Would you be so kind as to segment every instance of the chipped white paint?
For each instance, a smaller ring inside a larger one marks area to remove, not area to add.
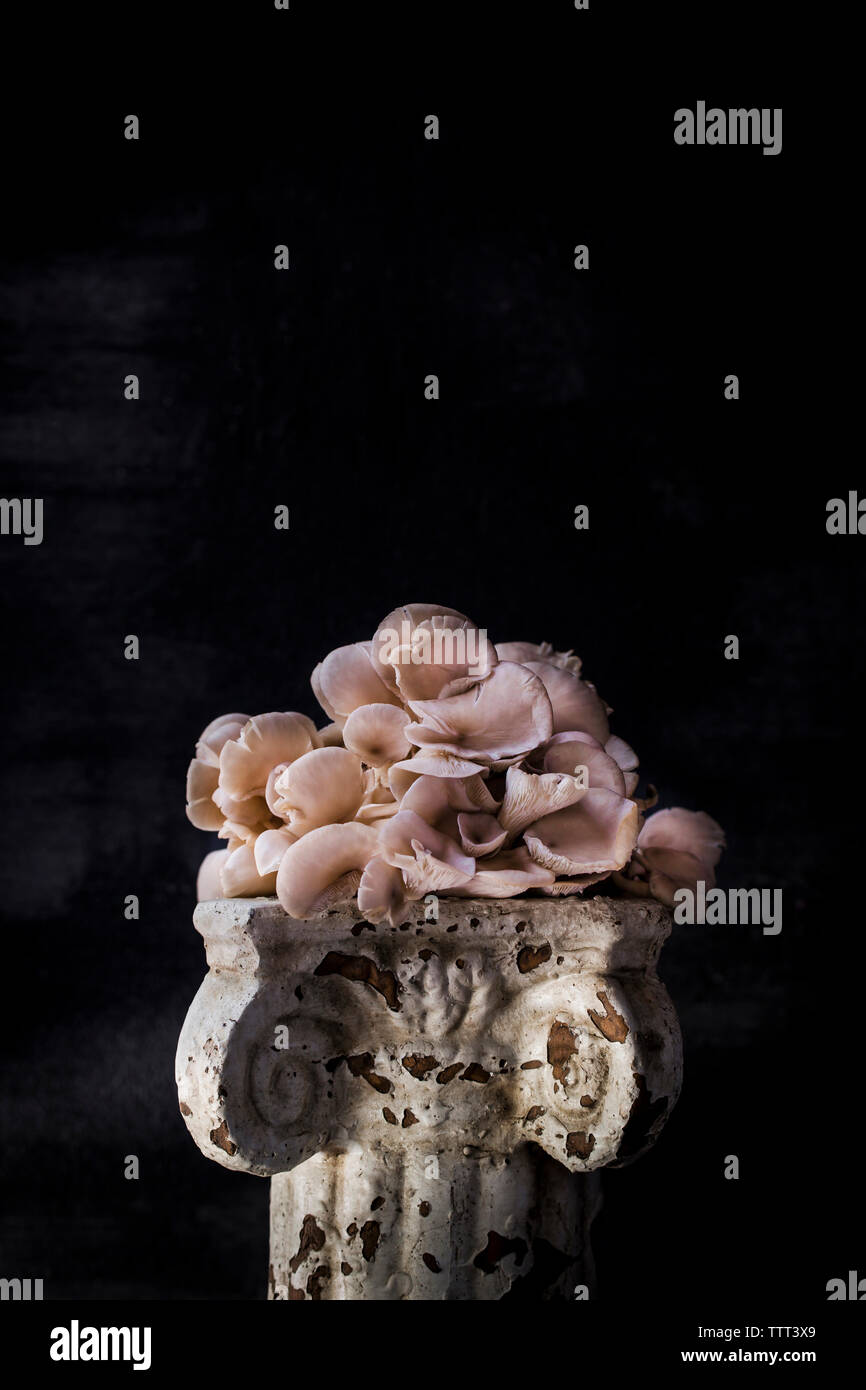
[[[440,900],[439,922],[419,920],[399,929],[368,926],[348,906],[312,923],[292,921],[273,898],[200,903],[194,919],[206,942],[210,970],[190,1010],[177,1047],[177,1078],[182,1114],[201,1151],[227,1167],[272,1177],[270,1297],[293,1299],[497,1299],[512,1291],[532,1297],[571,1296],[575,1284],[592,1282],[588,1229],[598,1198],[596,1168],[630,1161],[652,1142],[679,1094],[681,1039],[672,1003],[654,971],[671,915],[654,901],[596,899]]]

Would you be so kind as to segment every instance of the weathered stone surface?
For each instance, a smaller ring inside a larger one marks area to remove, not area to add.
[[[651,901],[597,899],[440,900],[440,921],[372,929],[348,908],[315,922],[293,922],[272,898],[199,904],[194,920],[206,943],[210,970],[185,1020],[177,1052],[177,1082],[184,1120],[203,1153],[228,1167],[273,1177],[270,1297],[291,1299],[552,1297],[592,1280],[586,1231],[598,1198],[592,1170],[632,1160],[655,1139],[679,1092],[681,1047],[675,1012],[654,968],[671,923],[667,910]]]

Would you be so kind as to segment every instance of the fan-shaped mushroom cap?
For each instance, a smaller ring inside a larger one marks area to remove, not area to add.
[[[220,869],[220,880],[224,897],[268,896],[274,893],[276,877],[274,872],[262,875],[258,870],[252,844],[245,843],[229,851]]]
[[[639,780],[637,769],[639,765],[639,759],[637,753],[623,739],[613,734],[605,743],[605,752],[615,760],[622,771],[624,775],[627,796],[631,797],[637,787]]]
[[[462,613],[438,605],[408,604],[395,609],[380,623],[371,645],[374,664],[385,684],[405,701],[416,699],[432,699],[457,692],[484,678],[497,663],[496,651],[484,632]]]
[[[348,717],[343,730],[344,746],[355,753],[369,766],[377,767],[399,761],[408,757],[411,750],[405,736],[405,729],[410,720],[409,714],[399,706],[382,703],[373,703],[356,708]]]
[[[297,837],[285,828],[264,830],[255,840],[253,847],[256,869],[263,876],[277,871],[283,856],[289,846],[297,841]]]
[[[605,787],[621,796],[627,795],[625,776],[616,760],[591,736],[570,732],[555,735],[548,745],[544,755],[543,764],[545,771],[575,773],[576,768],[583,766],[586,770],[582,775],[587,787]]]
[[[273,826],[276,822],[265,797],[258,795],[241,798],[232,798],[219,786],[213,794],[213,799],[226,821],[245,827],[244,833],[239,838],[248,839],[247,831],[254,828],[259,830]]]
[[[214,831],[219,829],[224,819],[223,814],[213,800],[213,794],[217,789],[219,777],[218,759],[215,766],[195,757],[188,766],[186,785],[186,815],[193,825],[205,831]]]
[[[249,722],[250,716],[239,713],[231,713],[217,718],[209,723],[196,742],[196,757],[215,767],[219,767],[219,756],[224,745],[228,740],[237,738],[246,724]]]
[[[547,662],[524,662],[524,669],[530,670],[543,682],[553,710],[553,733],[580,730],[590,734],[604,745],[609,737],[609,726],[606,706],[593,687],[572,672],[552,665]]]
[[[523,663],[543,661],[579,675],[582,665],[581,659],[574,655],[572,651],[562,652],[555,651],[550,643],[511,642],[496,644],[496,650],[500,660]]]
[[[411,701],[410,706],[420,722],[407,726],[407,738],[427,752],[435,750],[483,763],[527,753],[550,738],[553,731],[551,704],[542,681],[525,666],[514,663],[500,663],[484,681],[462,693],[438,700]]]
[[[212,799],[219,782],[220,752],[227,741],[237,738],[250,717],[236,712],[218,717],[208,725],[197,740],[195,757],[190,762],[187,773],[186,796],[187,803],[186,814],[193,825],[203,830],[218,830],[225,817]]]
[[[401,870],[390,865],[381,857],[377,855],[369,861],[364,870],[358,889],[358,909],[367,921],[376,924],[385,921],[393,927],[398,927],[412,914],[411,902],[407,895]]]
[[[355,815],[365,797],[361,761],[356,754],[345,748],[330,747],[312,750],[294,761],[278,775],[274,784],[274,807],[294,835],[302,836],[319,827],[348,820]]]
[[[589,790],[581,800],[566,808],[545,817],[527,828],[524,834],[526,846],[533,859],[560,875],[573,876],[620,869],[627,863],[633,851],[638,833],[639,811],[634,803],[606,789],[597,788]]]
[[[501,851],[489,859],[482,861],[473,877],[466,883],[448,890],[451,896],[488,898],[509,897],[554,883],[555,874],[533,861],[523,845],[513,849]]]
[[[400,800],[415,779],[423,775],[441,778],[464,780],[488,770],[483,763],[470,761],[465,758],[446,751],[437,750],[418,752],[410,759],[393,764],[389,771],[389,782],[393,792]]]
[[[499,815],[499,820],[509,839],[514,839],[527,826],[558,810],[562,809],[580,800],[586,793],[587,788],[574,776],[566,772],[554,771],[536,774],[512,766],[506,773],[506,793]]]
[[[357,708],[372,703],[400,704],[399,699],[384,683],[372,658],[370,642],[345,645],[335,649],[315,668],[310,678],[314,693],[321,706],[332,720],[341,723]]]
[[[317,731],[318,732],[319,746],[325,747],[334,746],[343,746],[343,740],[342,733],[343,725],[342,721],[338,721],[327,724]]]
[[[373,829],[354,820],[348,823],[327,825],[310,831],[285,851],[277,874],[276,893],[286,913],[299,920],[307,920],[324,915],[331,907],[352,897],[357,890],[365,867],[377,852],[377,835]]]
[[[196,883],[196,897],[198,902],[215,900],[223,897],[222,885],[220,879],[220,872],[229,855],[229,849],[220,849],[208,853],[204,858],[199,868]]]
[[[269,773],[278,763],[289,763],[318,745],[318,736],[314,725],[308,717],[296,712],[274,712],[254,717],[248,721],[237,738],[225,743],[220,753],[220,789],[230,797],[242,799],[255,795],[264,795]]]
[[[401,870],[410,895],[418,896],[425,891],[443,891],[453,886],[467,881],[475,871],[475,859],[463,853],[448,836],[433,828],[414,811],[401,811],[379,827],[379,840],[380,852],[386,863]]]
[[[715,868],[725,844],[724,831],[707,813],[689,811],[682,808],[672,808],[654,813],[645,821],[638,838],[640,857],[649,869],[649,886],[653,896],[670,906],[674,906],[674,894],[678,888],[693,888],[700,879],[710,887],[715,885]]]
[[[403,794],[400,808],[414,811],[431,825],[438,826],[439,821],[451,812],[461,812],[472,813],[481,811],[492,815],[498,808],[498,804],[490,794],[483,779],[478,773],[468,778],[444,778],[425,775],[416,778]]]
[[[505,844],[506,832],[495,817],[485,812],[462,812],[457,815],[457,826],[461,845],[465,853],[477,859],[496,853]]]

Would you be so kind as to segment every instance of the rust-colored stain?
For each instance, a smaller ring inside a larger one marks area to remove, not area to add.
[[[547,1046],[547,1059],[552,1068],[555,1080],[564,1084],[566,1080],[566,1068],[570,1059],[577,1051],[577,1041],[576,1036],[570,1027],[562,1021],[555,1019],[551,1025]]]
[[[402,1059],[402,1065],[414,1078],[421,1080],[426,1079],[426,1074],[440,1065],[437,1059],[431,1055],[421,1055],[412,1053]]]
[[[523,1123],[524,1125],[532,1123],[534,1121],[545,1113],[545,1108],[537,1105],[530,1108],[525,1117]]]
[[[393,1111],[388,1107],[383,1107],[383,1115],[387,1123],[394,1125],[397,1125],[397,1118]]]
[[[380,1225],[379,1221],[367,1220],[361,1228],[362,1254],[365,1261],[370,1262],[374,1258],[380,1237]]]
[[[431,1209],[431,1205],[429,1201],[424,1200],[419,1203],[418,1209],[421,1216],[426,1218],[430,1213]]]
[[[345,1059],[350,1073],[356,1077],[361,1077],[375,1090],[381,1094],[389,1093],[392,1089],[392,1083],[386,1078],[379,1075],[373,1071],[374,1059],[372,1053],[367,1052]]]
[[[228,1136],[228,1129],[226,1120],[224,1119],[219,1126],[210,1132],[210,1139],[213,1144],[220,1148],[230,1156],[233,1156],[237,1151],[237,1145],[230,1140]]]
[[[385,1201],[384,1196],[376,1196],[371,1203],[370,1209],[373,1211],[380,1209],[384,1205]]]
[[[463,1066],[463,1062],[456,1062],[443,1069],[443,1070],[436,1078],[437,1083],[441,1085],[447,1085],[459,1073]]]
[[[353,1271],[352,1265],[345,1261],[343,1261],[340,1266],[341,1272],[344,1276],[350,1275]]]
[[[587,1094],[586,1094],[582,1096],[581,1095],[579,1103],[582,1108],[593,1108],[597,1103],[595,1099]]]
[[[290,1282],[288,1286],[288,1293],[289,1301],[305,1301],[305,1295],[303,1290],[295,1288]]]
[[[405,1129],[419,1122],[417,1117],[410,1108],[405,1108],[401,1126]]]
[[[556,965],[562,965],[564,961],[564,957],[560,954],[556,959]]]
[[[349,1238],[350,1243],[353,1241],[358,1232],[357,1223],[353,1221],[346,1229],[346,1232]]]
[[[611,1043],[623,1043],[629,1035],[629,1029],[624,1019],[613,1007],[604,991],[598,991],[597,996],[605,1011],[605,1016],[590,1008],[587,1012],[590,1018],[597,1028]]]
[[[193,1113],[191,1109],[185,1102],[181,1101],[179,1104],[180,1112],[185,1116],[189,1116]]]
[[[432,1254],[425,1252],[422,1256],[423,1262],[430,1271],[437,1274],[441,1272],[441,1267],[436,1259]]]
[[[515,928],[516,932],[520,933],[524,932],[528,924],[525,920],[520,920],[522,921],[518,921]]]
[[[436,954],[431,948],[422,948],[418,953],[420,958],[425,962],[429,961],[432,956]]]
[[[551,956],[551,947],[549,942],[545,942],[538,947],[528,945],[521,948],[517,955],[517,965],[520,973],[528,973],[549,960]]]
[[[507,1238],[494,1231],[489,1231],[487,1243],[484,1249],[475,1256],[473,1264],[485,1274],[493,1273],[501,1260],[509,1255],[513,1254],[517,1265],[521,1265],[527,1252],[527,1246],[525,1241],[519,1237],[512,1239]]]
[[[328,953],[316,968],[314,973],[317,977],[338,974],[349,981],[366,983],[383,997],[391,1011],[399,1011],[401,1007],[397,997],[398,983],[394,973],[386,970],[380,971],[373,960],[367,957],[350,955],[332,951]]]
[[[482,1084],[486,1084],[491,1078],[491,1073],[484,1068],[477,1062],[473,1062],[468,1065],[463,1072],[460,1079]]]
[[[312,1301],[320,1301],[322,1298],[322,1284],[330,1278],[331,1274],[330,1266],[320,1264],[308,1278],[306,1286],[307,1291]]]
[[[583,1160],[588,1159],[595,1145],[595,1136],[584,1131],[578,1131],[567,1134],[566,1152],[569,1157],[576,1156]]]
[[[321,1250],[325,1243],[325,1233],[318,1225],[313,1215],[307,1214],[303,1219],[302,1225],[299,1235],[299,1246],[297,1251],[290,1261],[290,1269],[295,1274],[300,1266],[311,1252]]]
[[[531,1060],[521,1064],[521,1070],[527,1070],[536,1069],[542,1067],[543,1063],[538,1060]]]

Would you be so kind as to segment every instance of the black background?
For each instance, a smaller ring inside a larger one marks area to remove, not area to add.
[[[365,637],[397,602],[436,601],[466,611],[497,640],[529,639],[577,649],[666,805],[709,810],[728,832],[721,884],[784,889],[784,930],[774,938],[748,927],[677,929],[661,964],[685,1031],[684,1095],[655,1149],[632,1168],[605,1174],[605,1208],[593,1229],[601,1299],[626,1302],[674,1292],[824,1300],[826,1280],[865,1264],[854,1189],[860,1065],[853,1045],[853,952],[862,925],[840,885],[853,858],[858,752],[851,725],[862,676],[863,540],[826,535],[826,501],[859,485],[851,455],[832,443],[832,347],[804,320],[834,289],[821,244],[828,178],[772,62],[708,74],[711,30],[677,29],[683,64],[656,61],[669,35],[633,28],[626,74],[616,16],[558,6],[468,34],[465,18],[356,14],[351,21],[295,5],[288,16],[263,10],[222,30],[221,62],[117,72],[104,97],[81,71],[67,90],[23,86],[5,124],[2,495],[45,498],[44,544],[0,539],[4,841],[0,887],[4,940],[0,1274],[45,1279],[46,1298],[262,1299],[267,1271],[267,1184],[204,1161],[178,1115],[172,1061],[178,1032],[205,965],[191,921],[196,867],[212,844],[183,817],[183,774],[199,729],[225,710],[316,709],[307,676],[331,647]],[[674,146],[672,112],[696,104],[785,106],[784,152]],[[291,271],[274,271],[273,246],[289,244]],[[123,140],[123,116],[140,116],[140,142]],[[141,401],[123,400],[124,376],[140,376]],[[589,244],[590,271],[573,269],[574,244]],[[424,375],[440,375],[441,400],[424,400]],[[441,117],[439,143],[422,138],[428,112]],[[126,894],[140,895],[141,921],[123,919]],[[140,636],[141,660],[123,660],[127,633]],[[274,531],[273,508],[290,506],[290,531]],[[740,661],[723,659],[725,635],[740,636]],[[739,374],[741,400],[723,399],[727,373]],[[573,529],[576,504],[590,506],[590,531]],[[723,1179],[727,1154],[740,1156],[740,1181]],[[127,1154],[139,1155],[140,1181],[123,1179]]]

